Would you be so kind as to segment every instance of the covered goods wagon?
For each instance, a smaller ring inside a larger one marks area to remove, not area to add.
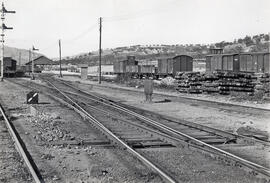
[[[269,57],[269,53],[265,52],[258,52],[256,53],[244,53],[226,54],[222,54],[210,55],[206,56],[206,72],[212,72],[216,70],[221,70],[236,71],[242,71],[260,73],[269,73],[269,68],[270,62]]]
[[[185,55],[177,55],[179,56],[171,57],[164,57],[158,58],[158,71],[157,69],[158,75],[170,75],[175,76],[178,72],[182,72],[193,71],[193,59],[191,56]]]

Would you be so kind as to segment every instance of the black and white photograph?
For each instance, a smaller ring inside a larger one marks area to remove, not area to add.
[[[264,0],[22,0],[0,0],[0,179],[0,183],[270,183],[270,0]]]

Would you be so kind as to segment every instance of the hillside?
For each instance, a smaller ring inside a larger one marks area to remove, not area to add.
[[[102,55],[102,64],[111,64],[117,60],[121,60],[125,59],[127,55],[135,55],[137,59],[146,59],[150,60],[160,56],[168,55],[187,54],[192,56],[195,58],[202,58],[209,53],[209,48],[214,47],[223,48],[225,53],[248,52],[253,52],[268,51],[269,43],[269,34],[260,34],[258,35],[250,36],[246,36],[243,38],[236,39],[232,42],[222,41],[217,43],[209,44],[186,44],[166,45],[162,44],[150,45],[135,45],[131,46],[119,47],[111,49],[104,49]],[[64,58],[64,63],[78,64],[83,63],[91,65],[98,65],[98,52],[96,51],[94,52],[90,52]]]
[[[135,45],[102,50],[102,64],[111,64],[116,61],[125,59],[127,55],[132,55],[136,56],[136,58],[141,60],[144,59],[150,60],[160,56],[170,56],[182,54],[186,54],[190,55],[195,58],[204,58],[209,52],[209,48],[214,47],[224,48],[224,53],[249,52],[254,52],[267,51],[269,43],[269,34],[260,34],[258,35],[250,36],[246,36],[243,38],[236,39],[232,42],[222,41],[217,43],[209,44],[186,44],[166,45],[162,44],[148,45]],[[84,53],[70,56],[63,58],[63,64],[79,64],[98,65],[98,51],[94,51],[92,52]],[[9,47],[5,47],[5,56],[10,56],[15,59],[19,61],[19,53],[21,53],[21,64],[24,64],[29,61],[29,54],[28,50]],[[36,53],[36,58],[40,55]]]

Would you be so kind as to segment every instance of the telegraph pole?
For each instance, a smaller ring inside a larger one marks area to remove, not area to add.
[[[61,41],[59,38],[59,57],[60,71],[60,77],[62,77],[62,72],[61,69],[62,71],[61,66]]]
[[[270,31],[268,34],[268,55],[269,53],[268,60],[269,58],[268,62],[270,63]],[[270,97],[270,83],[268,83],[268,97]]]
[[[102,53],[101,46],[101,42],[102,28],[102,17],[100,17],[99,20],[100,28],[99,29],[100,33],[99,42],[99,79],[98,80],[100,85],[101,83],[101,51]]]
[[[28,56],[29,60],[29,64],[31,61],[31,49],[28,50],[29,54]],[[30,76],[30,72],[29,70],[29,74]]]
[[[4,3],[2,3],[2,7],[0,11],[1,11],[1,18],[2,22],[1,31],[2,29],[1,36],[2,37],[1,44],[2,42],[1,47],[1,72],[0,81],[3,81],[4,75],[4,35],[5,37],[4,33],[4,30],[9,29],[13,29],[12,27],[8,27],[4,24],[5,16],[6,13],[11,13],[13,14],[17,12],[13,11],[10,11],[6,10],[5,6],[4,8]]]
[[[30,79],[34,80],[35,79],[34,76],[34,51],[38,51],[40,49],[36,49],[33,45],[32,50],[32,60],[31,58],[32,62],[32,78]],[[31,53],[31,52],[30,51],[30,53]]]
[[[19,52],[19,66],[21,66],[21,52]]]

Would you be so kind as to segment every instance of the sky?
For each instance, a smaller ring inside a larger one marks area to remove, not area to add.
[[[208,44],[223,41],[232,41],[236,38],[241,38],[247,35],[253,35],[270,32],[270,0],[3,0],[7,10],[15,10],[17,14],[7,14],[5,24],[9,27],[13,27],[13,30],[6,30],[5,37],[7,46],[28,49],[33,45],[38,48],[40,53],[52,58],[59,56],[58,44],[58,40],[61,39],[63,56],[70,56],[80,53],[99,50],[99,17],[102,17],[102,48],[112,48],[121,46],[159,44]]]

